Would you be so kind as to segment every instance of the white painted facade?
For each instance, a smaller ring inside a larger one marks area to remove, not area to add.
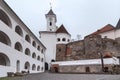
[[[44,46],[37,38],[27,27],[19,18],[10,8],[3,0],[0,0],[0,77],[4,77],[7,76],[7,72],[15,72],[13,73],[25,71],[27,72],[29,70],[30,73],[39,73],[44,72],[44,56],[46,48]]]
[[[40,33],[40,41],[44,44],[47,49],[45,55],[46,62],[48,63],[48,67],[50,70],[50,64],[52,60],[56,60],[56,44],[67,44],[69,41],[70,43],[71,37],[69,34],[65,33],[56,33],[56,32],[59,28],[56,27],[56,23],[57,21],[56,16],[53,12],[51,8],[50,11],[49,10],[48,14],[44,15],[46,16],[46,22],[47,24],[46,31],[42,31],[38,32]],[[58,41],[58,37],[60,40],[61,41]],[[53,23],[50,23],[51,22]]]
[[[91,59],[87,60],[82,60],[68,61],[63,61],[51,62],[51,65],[58,64],[60,66],[69,66],[73,65],[71,66],[78,65],[101,65],[101,59]],[[119,59],[115,57],[111,58],[104,58],[103,60],[104,64],[118,65],[119,65]]]

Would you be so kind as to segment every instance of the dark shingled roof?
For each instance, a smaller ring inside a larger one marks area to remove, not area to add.
[[[94,32],[91,34],[89,35],[99,35],[101,33],[113,30],[115,28],[110,24],[107,25],[100,29],[95,32]]]
[[[56,33],[65,33],[70,35],[68,32],[65,28],[63,24],[57,29]]]
[[[46,14],[49,15],[55,15],[52,9],[50,9],[50,11]]]
[[[116,26],[116,29],[120,29],[120,18]]]

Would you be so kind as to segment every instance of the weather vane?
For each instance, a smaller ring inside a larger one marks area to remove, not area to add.
[[[50,7],[52,10],[52,0],[50,2]]]

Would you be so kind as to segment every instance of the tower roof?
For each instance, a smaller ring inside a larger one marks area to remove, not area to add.
[[[55,15],[52,9],[50,9],[50,11],[45,15]]]
[[[57,29],[56,33],[65,33],[70,35],[68,32],[65,28],[63,24]]]
[[[120,18],[116,26],[116,29],[120,29]]]

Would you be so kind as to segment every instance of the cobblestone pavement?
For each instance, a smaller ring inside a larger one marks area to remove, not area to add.
[[[22,77],[12,77],[11,80],[120,80],[120,75],[110,75],[104,74],[106,75],[102,74],[59,74],[44,72],[46,73],[32,74],[26,75]]]

